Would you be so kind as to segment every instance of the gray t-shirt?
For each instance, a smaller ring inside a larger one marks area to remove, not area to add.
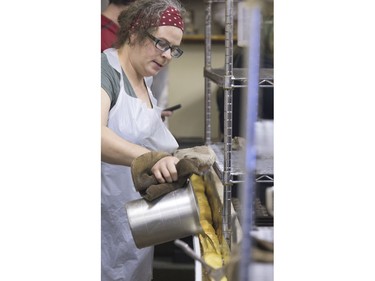
[[[106,91],[110,98],[111,102],[110,108],[112,108],[116,103],[120,90],[120,82],[121,76],[109,63],[106,55],[102,53],[101,56],[101,87]],[[125,73],[121,69],[124,80],[124,88],[127,94],[133,97],[137,97]]]

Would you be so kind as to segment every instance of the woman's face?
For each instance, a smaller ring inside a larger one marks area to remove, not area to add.
[[[155,47],[155,42],[151,38],[147,37],[143,43],[134,45],[132,48],[132,54],[129,58],[132,60],[132,64],[134,68],[140,75],[144,76],[153,76],[157,74],[163,67],[166,67],[172,58],[170,49],[164,52],[163,52]],[[161,26],[152,34],[155,38],[164,40],[168,42],[170,46],[180,46],[182,39],[183,34],[182,30],[176,27],[170,26]]]

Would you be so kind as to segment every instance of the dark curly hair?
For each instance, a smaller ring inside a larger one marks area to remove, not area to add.
[[[118,20],[120,27],[119,31],[117,35],[117,40],[113,47],[118,48],[123,46],[128,40],[129,43],[130,35],[133,34],[137,34],[137,42],[141,43],[146,39],[146,31],[153,33],[152,32],[158,28],[151,24],[157,22],[160,18],[161,14],[169,7],[173,7],[181,13],[183,19],[186,12],[185,9],[178,0],[137,0],[130,5],[127,10],[124,11],[119,15]],[[138,23],[137,28],[132,28],[133,24],[137,21]]]

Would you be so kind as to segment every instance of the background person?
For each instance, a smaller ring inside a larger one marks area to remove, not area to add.
[[[161,119],[161,108],[156,106],[157,101],[153,96],[150,89],[145,82],[145,77],[153,76],[166,67],[171,60],[182,55],[182,50],[178,47],[181,43],[184,29],[183,16],[185,10],[177,0],[137,0],[130,5],[127,10],[121,13],[118,19],[120,27],[115,47],[104,50],[101,56],[102,63],[101,78],[101,154],[102,158],[101,171],[101,233],[102,281],[116,280],[131,281],[151,281],[152,274],[153,247],[138,249],[135,245],[124,209],[125,203],[140,198],[140,194],[135,190],[131,175],[130,166],[133,160],[143,154],[153,151],[172,153],[179,147],[177,142]],[[176,181],[178,177],[176,167],[178,159],[172,156],[168,156],[161,159],[153,166],[152,171],[159,183]]]
[[[106,8],[102,11],[101,18],[101,51],[102,53],[105,49],[113,47],[113,45],[117,38],[117,33],[119,29],[119,25],[117,20],[119,15],[122,11],[126,10],[130,3],[134,2],[136,0],[109,0],[109,3]]]

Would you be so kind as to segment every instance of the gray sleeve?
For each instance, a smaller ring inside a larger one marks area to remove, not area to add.
[[[111,101],[111,105],[110,108],[112,108],[115,104],[117,100],[120,89],[120,75],[116,70],[111,67],[107,59],[106,55],[102,53],[101,56],[101,86],[106,92],[108,94]]]

